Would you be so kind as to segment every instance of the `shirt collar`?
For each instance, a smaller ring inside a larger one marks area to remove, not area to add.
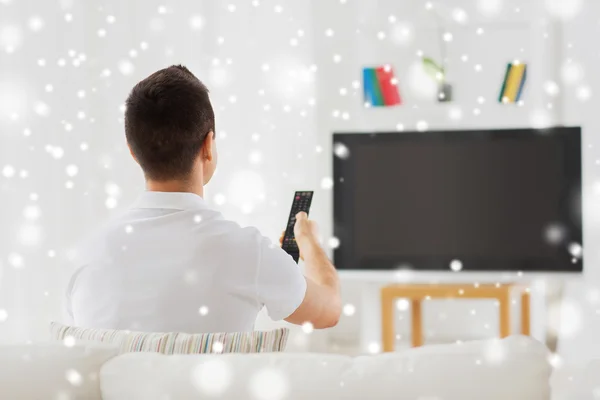
[[[196,194],[187,192],[168,192],[146,191],[141,195],[133,205],[133,208],[142,209],[163,209],[186,210],[192,210],[206,207],[206,204],[203,198]]]

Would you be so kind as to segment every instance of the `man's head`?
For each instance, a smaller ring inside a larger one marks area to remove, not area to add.
[[[171,181],[185,181],[201,177],[196,174],[201,173],[202,183],[206,184],[213,175],[217,160],[215,141],[215,121],[214,114],[206,86],[186,68],[182,66],[172,66],[154,73],[140,82],[134,87],[126,101],[125,122],[126,137],[132,154],[143,170],[147,180],[162,182]]]

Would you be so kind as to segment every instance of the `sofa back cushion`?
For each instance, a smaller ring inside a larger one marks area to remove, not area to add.
[[[344,356],[304,353],[238,354],[212,355],[176,355],[166,356],[154,353],[132,353],[120,356],[112,363],[106,363],[101,373],[101,389],[104,400],[142,399],[147,400],[172,399],[269,400],[344,399],[345,389],[341,385],[342,377],[351,372],[352,359]],[[376,395],[369,399],[379,399]]]
[[[292,354],[288,353],[241,355],[164,356],[159,354],[129,354],[117,357],[104,365],[101,371],[101,388],[105,400],[123,400],[133,398],[152,400],[171,398],[217,398],[222,400],[253,399],[275,399],[298,400],[310,399],[445,400],[549,400],[549,378],[551,369],[547,361],[548,353],[545,346],[527,337],[512,337],[502,340],[477,341],[456,345],[435,345],[401,352],[353,358],[344,356],[323,354]]]
[[[0,399],[27,399],[80,400],[101,400],[99,377],[100,367],[108,360],[118,355],[118,348],[111,346],[95,344],[79,344],[66,346],[61,343],[51,342],[26,345],[0,345]]]
[[[378,393],[381,399],[408,400],[550,400],[549,378],[553,369],[548,361],[549,352],[543,344],[525,336],[514,336],[503,340],[497,339],[467,342],[458,344],[425,346],[404,352],[383,354],[376,357],[358,357],[354,363],[355,378],[347,383],[353,393],[359,398],[374,392]]]
[[[120,353],[137,352],[153,352],[165,354],[248,353],[279,352],[284,350],[289,333],[288,328],[281,328],[269,331],[240,332],[236,333],[210,333],[200,334],[178,333],[149,333],[128,331],[84,328],[63,325],[52,321],[51,326],[51,335],[53,339],[62,341],[69,340],[80,340],[107,343],[119,346]]]

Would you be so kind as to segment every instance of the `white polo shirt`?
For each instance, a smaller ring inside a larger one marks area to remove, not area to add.
[[[225,220],[220,213],[209,208],[201,197],[191,193],[145,192],[131,209],[108,225],[83,253],[85,262],[72,277],[67,291],[66,306],[67,322],[80,327],[131,330],[150,332],[187,332],[191,333],[252,331],[259,310],[264,306],[272,320],[281,320],[292,314],[303,301],[306,290],[306,280],[293,258],[254,228],[243,228],[233,222]]]

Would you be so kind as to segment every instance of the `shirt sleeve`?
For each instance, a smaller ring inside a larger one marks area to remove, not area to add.
[[[303,301],[306,293],[307,285],[306,279],[298,266],[291,256],[267,238],[261,236],[260,247],[260,253],[256,284],[257,288],[257,294],[259,302],[265,306],[268,314],[271,319],[276,321],[284,319],[293,314]]]

